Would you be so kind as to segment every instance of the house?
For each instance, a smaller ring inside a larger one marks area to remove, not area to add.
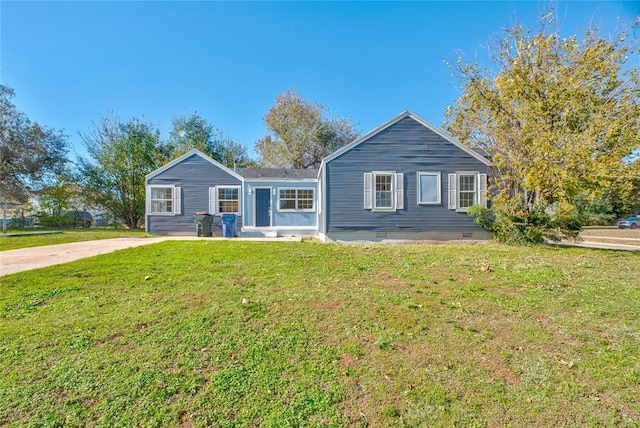
[[[234,171],[196,150],[191,151],[148,175],[146,179],[147,202],[146,213],[146,231],[155,234],[196,234],[192,215],[200,210],[214,214],[214,230],[220,231],[220,215],[237,214],[240,234],[246,236],[317,236],[325,241],[424,239],[486,239],[491,237],[490,233],[477,226],[466,213],[471,205],[486,203],[487,177],[491,163],[485,153],[468,148],[411,112],[406,111],[322,160],[319,170],[245,168]]]
[[[237,228],[242,227],[242,193],[243,177],[215,160],[196,150],[191,150],[146,176],[146,203],[145,228],[147,233],[156,234],[187,235],[195,235],[194,212],[208,212],[214,215],[214,226],[221,230],[221,214],[234,214],[238,216]]]
[[[318,228],[318,201],[317,197],[318,169],[239,168],[238,173],[244,177],[244,223],[242,231],[245,236],[316,236]]]
[[[491,162],[480,153],[458,142],[410,111],[405,111],[322,160],[319,177],[320,206],[319,237],[324,241],[347,240],[425,239],[489,239],[491,234],[473,223],[473,219],[466,214],[473,204],[486,204],[487,177]]]
[[[146,179],[146,204],[145,227],[149,234],[195,235],[194,212],[207,212],[213,215],[213,234],[221,234],[221,215],[232,214],[237,216],[237,228],[246,236],[315,236],[317,232],[317,169],[302,170],[282,169],[250,168],[232,170],[197,150],[192,150],[148,175]]]

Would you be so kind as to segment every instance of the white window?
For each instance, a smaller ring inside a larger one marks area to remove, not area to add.
[[[441,172],[417,172],[417,204],[441,204]]]
[[[404,208],[404,174],[392,172],[372,172],[364,174],[364,205],[365,209],[371,209],[374,211],[393,211]]]
[[[215,210],[215,214],[240,214],[240,186],[217,186],[214,193],[216,197]]]
[[[279,195],[278,204],[279,211],[314,211],[314,189],[284,189],[280,188],[278,194]]]
[[[147,196],[147,212],[150,214],[156,214],[173,215],[181,213],[181,188],[173,186],[149,186]]]
[[[464,174],[460,174],[458,177],[458,205],[458,210],[462,211],[466,210],[476,203],[476,175]]]
[[[381,173],[374,173],[374,209],[389,210],[393,209],[393,174]]]
[[[463,212],[467,212],[470,207],[475,204],[486,205],[487,174],[482,174],[475,172],[458,172],[449,174],[448,178],[449,196],[448,207],[457,211]]]

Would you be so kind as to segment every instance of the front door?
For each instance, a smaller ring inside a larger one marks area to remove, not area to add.
[[[255,210],[256,208],[255,217],[255,227],[267,227],[271,226],[271,189],[255,189]]]

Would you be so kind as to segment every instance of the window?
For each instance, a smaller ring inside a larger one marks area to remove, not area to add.
[[[441,189],[440,172],[417,172],[417,204],[441,204]]]
[[[147,212],[150,214],[180,214],[181,204],[181,188],[173,186],[150,186],[148,191],[147,202]]]
[[[476,174],[472,175],[458,175],[458,210],[466,210],[470,207],[475,204],[476,186]]]
[[[364,174],[364,208],[376,211],[393,211],[404,208],[404,174],[392,172],[372,172]]]
[[[173,213],[173,187],[151,187],[151,207],[152,205],[151,213]]]
[[[219,186],[217,189],[217,199],[216,214],[239,214],[239,187],[223,187]]]
[[[374,174],[375,182],[375,191],[374,208],[381,209],[393,209],[393,202],[392,198],[393,194],[393,188],[392,184],[393,176],[392,174],[385,174],[381,173],[379,174]]]
[[[278,206],[280,211],[292,211],[296,210],[301,211],[314,211],[314,189],[279,189],[279,201]]]
[[[486,206],[487,178],[487,174],[475,172],[458,172],[448,174],[448,193],[449,191],[448,208],[450,209],[462,212],[467,212],[470,207],[475,204]]]

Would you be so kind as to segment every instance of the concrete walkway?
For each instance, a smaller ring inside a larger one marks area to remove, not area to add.
[[[66,263],[80,259],[108,253],[118,250],[152,244],[169,240],[229,240],[229,238],[202,238],[187,236],[173,236],[169,237],[137,238],[119,238],[89,241],[34,247],[12,250],[0,251],[0,276],[6,275],[39,268]],[[281,238],[232,238],[232,240],[271,241],[300,241],[301,238]]]
[[[586,240],[578,242],[564,240],[554,245],[582,247],[598,249],[615,250],[629,251],[636,252],[640,252],[640,246],[636,245],[619,244],[598,242],[592,241],[586,241]]]

